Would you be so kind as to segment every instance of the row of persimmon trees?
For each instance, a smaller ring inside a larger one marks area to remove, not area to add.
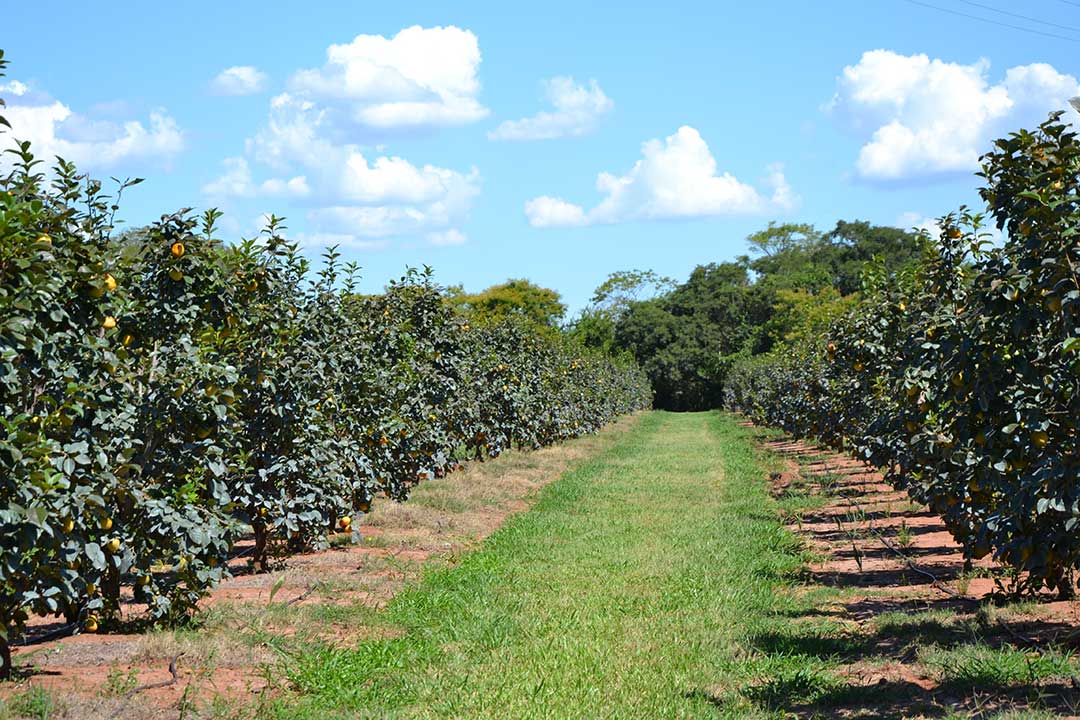
[[[979,229],[984,219],[965,210],[940,220],[940,237],[926,237],[926,261],[899,276],[871,270],[856,306],[843,310],[816,340],[740,363],[727,380],[727,406],[801,437],[813,437],[881,468],[892,483],[938,513],[970,558],[993,557],[1013,570],[1016,591],[1047,587],[1071,596],[1080,555],[1080,294],[1080,143],[1058,112],[1034,132],[1022,131],[1003,139],[982,159],[983,197],[994,225],[1005,234],[1000,242]]]
[[[115,198],[63,161],[45,175],[24,144],[0,189],[0,676],[11,670],[9,642],[32,614],[63,614],[69,622],[90,631],[116,619],[123,586],[159,621],[181,620],[224,575],[238,539],[252,538],[251,560],[261,570],[271,554],[324,546],[330,531],[349,531],[377,494],[403,501],[415,483],[453,471],[466,458],[493,457],[512,447],[535,448],[595,431],[618,415],[650,405],[652,391],[638,366],[575,346],[556,331],[510,320],[475,327],[453,308],[428,271],[409,273],[376,296],[356,292],[355,271],[330,250],[316,273],[273,217],[260,237],[233,246],[215,239],[216,212],[170,214],[142,232],[114,233]]]

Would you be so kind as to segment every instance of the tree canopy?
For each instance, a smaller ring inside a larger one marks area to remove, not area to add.
[[[914,265],[923,250],[918,233],[859,220],[840,221],[826,233],[807,223],[771,223],[746,237],[747,253],[733,261],[698,265],[682,283],[645,268],[613,272],[597,287],[588,306],[562,328],[573,341],[614,355],[629,354],[644,368],[653,385],[656,407],[675,410],[702,409],[719,406],[728,370],[742,357],[766,353],[779,346],[809,340],[857,301],[868,266],[873,268],[875,276],[898,274]],[[512,279],[471,295],[459,287],[449,289],[450,300],[479,324],[515,316],[556,333],[567,311],[558,293],[523,279]]]
[[[629,352],[644,367],[654,385],[656,407],[678,410],[710,408],[718,405],[726,372],[738,357],[767,352],[776,345],[811,335],[850,304],[861,286],[864,269],[872,261],[885,273],[898,273],[919,257],[920,241],[914,232],[857,221],[839,221],[834,229],[824,234],[808,224],[771,224],[747,238],[750,253],[733,262],[697,266],[685,282],[672,287],[650,270],[613,274],[596,291],[592,304],[577,322],[573,331],[583,343],[616,352]],[[633,295],[646,282],[665,291],[642,300]]]
[[[492,286],[476,294],[465,294],[460,287],[451,289],[452,302],[468,313],[473,321],[480,324],[498,321],[512,317],[521,318],[537,326],[556,328],[566,313],[566,306],[562,303],[560,294],[554,290],[537,285],[526,279],[511,279],[503,283]]]

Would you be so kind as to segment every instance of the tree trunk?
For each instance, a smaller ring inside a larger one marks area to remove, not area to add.
[[[287,541],[287,548],[290,554],[298,554],[304,552],[309,548],[301,533],[298,532],[290,535]]]
[[[5,681],[10,679],[12,675],[12,656],[10,647],[6,639],[0,638],[0,681]],[[7,629],[10,633],[10,628]]]
[[[1058,600],[1072,600],[1076,597],[1075,590],[1076,590],[1074,573],[1070,567],[1065,572],[1062,578],[1058,584]]]
[[[110,563],[102,579],[102,583],[101,592],[103,601],[102,618],[108,620],[120,620],[120,572]]]
[[[252,525],[255,537],[255,547],[253,553],[253,568],[256,573],[260,573],[266,571],[267,553],[267,529],[265,523],[261,522],[256,522]]]
[[[81,616],[82,608],[79,602],[73,600],[65,603],[63,611],[65,616],[65,619],[68,624],[74,624],[78,622]]]

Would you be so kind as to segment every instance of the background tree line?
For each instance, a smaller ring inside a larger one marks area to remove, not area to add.
[[[910,265],[920,256],[920,240],[915,232],[857,221],[839,221],[833,229],[824,233],[807,224],[771,224],[747,238],[749,254],[728,262],[699,265],[682,284],[649,271],[614,272],[596,291],[589,306],[568,326],[568,332],[586,345],[616,354],[631,354],[646,371],[655,391],[655,407],[672,410],[697,410],[720,406],[726,373],[737,359],[768,352],[783,341],[790,341],[853,304],[859,293],[861,274],[868,261],[875,260],[891,273]]]

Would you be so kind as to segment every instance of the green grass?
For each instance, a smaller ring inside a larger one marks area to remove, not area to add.
[[[285,606],[268,606],[246,639],[281,653],[281,665],[268,668],[270,676],[286,676],[292,691],[282,697],[268,696],[246,710],[221,700],[205,708],[216,717],[303,720],[346,718],[613,718],[945,718],[1041,719],[1061,716],[1078,663],[1067,651],[1047,647],[1038,652],[1011,646],[987,613],[938,609],[881,613],[870,621],[856,622],[839,610],[846,601],[872,597],[872,589],[823,587],[805,582],[806,548],[781,522],[825,503],[816,477],[792,486],[777,499],[769,495],[769,475],[780,468],[778,460],[757,447],[760,431],[739,426],[735,418],[717,413],[677,414],[651,413],[612,443],[544,488],[532,510],[516,516],[455,564],[432,564],[382,611],[359,607],[315,606],[306,610],[306,627],[314,630],[329,623],[366,629],[352,648],[319,644],[314,633],[275,636],[272,620]],[[31,690],[0,704],[0,719],[55,716],[55,701],[48,693]],[[938,679],[940,693],[915,692],[908,682],[889,680],[866,687],[857,673],[884,671],[899,664]],[[992,610],[1003,618],[1025,606]]]
[[[60,709],[52,693],[40,687],[33,687],[25,691],[14,695],[7,700],[0,700],[0,720],[6,720],[18,718],[20,720],[50,720]]]
[[[761,456],[732,418],[716,414],[653,413],[607,451],[577,467],[546,488],[532,511],[514,518],[454,568],[427,573],[422,584],[396,598],[379,620],[404,630],[404,635],[366,642],[352,650],[310,648],[288,663],[300,698],[279,710],[282,718],[382,717],[537,718],[689,718],[744,717],[760,709],[739,691],[756,677],[801,661],[751,658],[740,648],[780,607],[795,611],[800,604],[779,590],[800,567],[800,544],[777,522],[777,510],[768,496]],[[824,669],[826,662],[810,658],[811,671]]]
[[[515,517],[455,567],[434,570],[370,620],[397,631],[347,650],[310,646],[288,660],[288,675],[296,694],[274,708],[279,718],[741,718],[828,717],[1041,718],[1067,704],[1047,681],[1065,681],[1076,671],[1071,656],[1051,649],[1036,655],[1009,646],[998,634],[996,646],[987,645],[988,624],[979,616],[945,609],[919,613],[886,613],[871,622],[856,623],[836,611],[845,601],[871,591],[807,585],[802,572],[808,552],[779,519],[794,520],[827,502],[827,484],[819,477],[801,478],[777,498],[770,497],[768,476],[780,468],[779,460],[758,448],[763,434],[721,414],[652,413],[612,446],[546,487],[532,511]],[[913,692],[909,684],[891,681],[867,688],[857,674],[898,665],[938,677],[942,693]],[[985,698],[1002,698],[988,707]]]
[[[953,684],[975,687],[1016,685],[1024,683],[1032,684],[1045,679],[1066,679],[1077,675],[1080,668],[1071,654],[1056,651],[1028,652],[1012,647],[996,648],[977,643],[949,649],[931,647],[920,653],[920,660],[926,665],[939,671],[944,681]]]
[[[820,477],[801,476],[776,499],[769,494],[769,478],[782,464],[756,444],[763,434],[719,413],[653,413],[543,489],[533,510],[513,517],[478,549],[453,563],[433,562],[385,610],[331,605],[288,610],[281,601],[261,609],[257,622],[248,623],[244,640],[279,653],[284,660],[267,668],[269,678],[285,677],[290,693],[264,696],[245,708],[219,697],[190,717],[301,720],[348,718],[649,719],[912,718],[1043,720],[1071,711],[1069,692],[1079,664],[1066,650],[1015,648],[994,619],[1037,609],[1023,605],[961,612],[951,609],[885,612],[859,623],[841,611],[844,602],[888,594],[885,589],[825,587],[806,583],[807,550],[780,519],[797,528],[800,516],[828,502]],[[69,717],[50,692],[30,689],[0,703],[0,719]],[[924,693],[900,678],[865,685],[860,675],[893,671],[899,665],[937,681],[940,690]],[[315,639],[327,624],[360,629],[352,648]],[[289,611],[306,613],[296,634],[277,635],[273,623]],[[206,616],[206,624],[235,624],[223,607]],[[119,691],[130,681],[119,675],[111,684]],[[180,647],[188,635],[170,639]]]
[[[986,645],[986,622],[950,610],[883,614],[872,622],[856,624],[834,610],[859,590],[806,585],[801,579],[807,550],[779,521],[823,504],[822,492],[797,484],[774,500],[767,479],[779,462],[753,442],[761,436],[725,415],[652,413],[615,444],[546,487],[532,511],[515,517],[455,567],[428,571],[423,580],[369,620],[396,630],[348,650],[309,646],[288,660],[288,675],[296,694],[274,708],[279,718],[716,718],[833,717],[981,717],[1042,718],[1039,681],[1069,678],[1075,669],[1071,656],[1050,651],[1037,656],[1010,647]],[[895,681],[867,688],[849,670],[893,667],[899,661],[937,676],[946,695],[965,697],[966,712]],[[1020,710],[982,707],[980,698],[1007,695],[1020,701]]]

